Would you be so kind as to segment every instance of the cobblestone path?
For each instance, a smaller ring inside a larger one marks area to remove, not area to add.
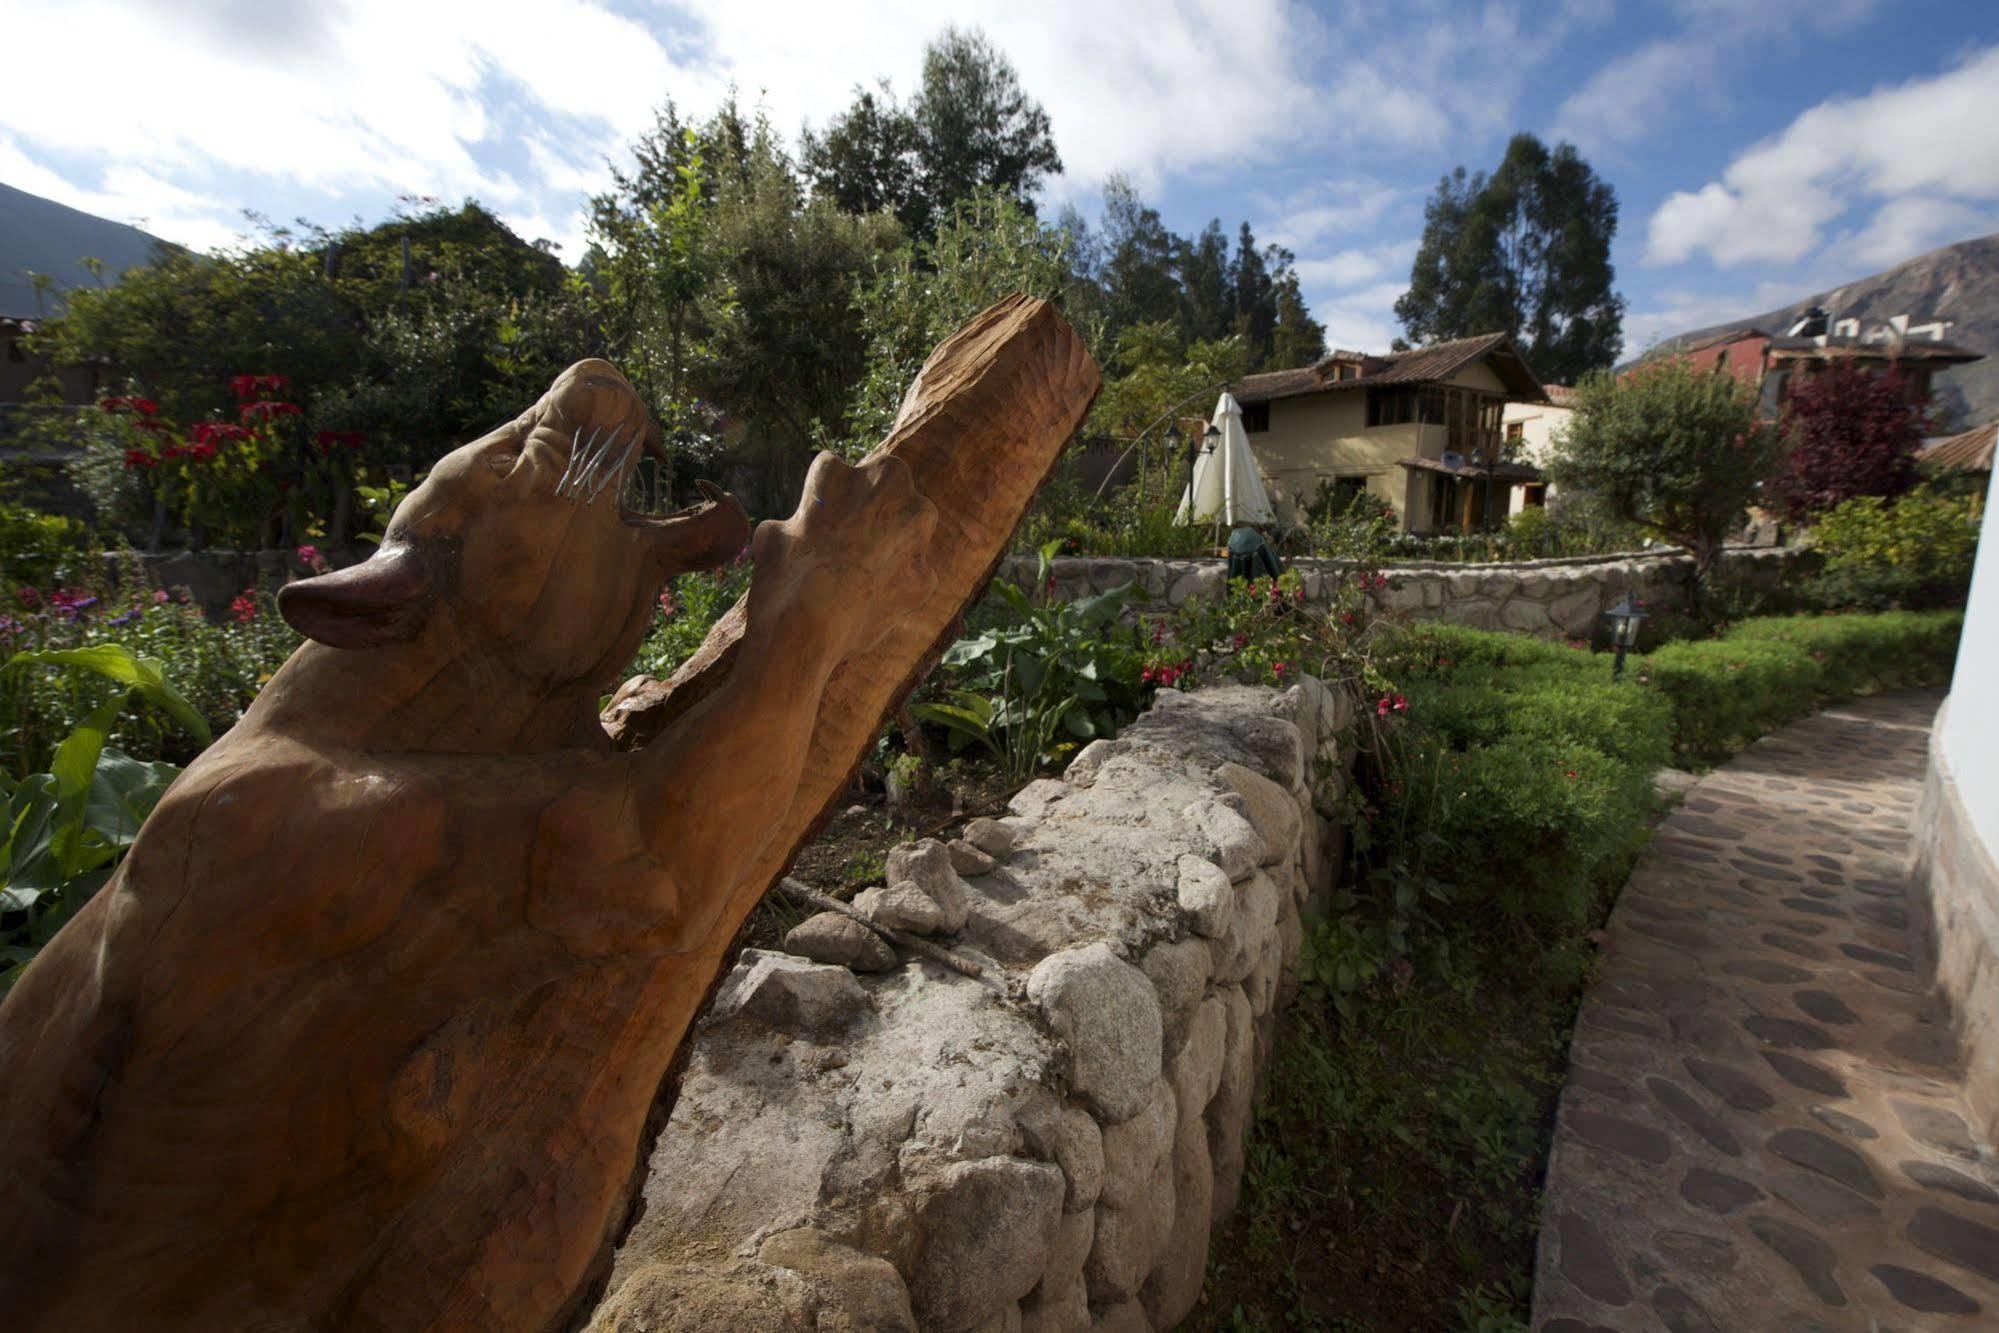
[[[1938,691],[1910,691],[1839,706],[1766,737],[1699,782],[1661,825],[1611,916],[1609,957],[1581,1009],[1552,1152],[1538,1258],[1533,1327],[1539,1333],[1647,1330],[1801,1333],[1807,1330],[1999,1329],[1999,1176],[1990,1147],[1972,1142],[1958,1093],[1953,1043],[1927,1007],[1922,914],[1910,900],[1905,867]]]

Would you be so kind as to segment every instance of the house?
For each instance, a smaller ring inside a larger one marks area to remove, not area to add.
[[[1907,314],[1883,320],[1833,319],[1821,308],[1813,307],[1781,336],[1754,328],[1737,329],[1703,338],[1672,353],[1696,367],[1728,372],[1758,387],[1761,411],[1772,420],[1780,413],[1793,385],[1840,362],[1872,373],[1900,372],[1912,403],[1928,401],[1933,373],[1982,358],[1983,354],[1944,340],[1948,321],[1913,323]]]
[[[1541,482],[1538,470],[1503,458],[1503,416],[1508,403],[1546,403],[1543,386],[1506,334],[1494,333],[1383,355],[1338,350],[1309,366],[1248,376],[1233,387],[1253,451],[1281,522],[1303,522],[1314,506],[1345,491],[1366,491],[1393,507],[1403,531],[1422,534],[1466,530],[1502,520],[1512,507],[1514,488]]]
[[[1543,470],[1547,465],[1556,435],[1565,430],[1574,413],[1577,397],[1574,389],[1565,385],[1545,384],[1546,402],[1516,401],[1506,403],[1502,418],[1503,433],[1502,454],[1504,458]],[[1517,514],[1526,508],[1544,505],[1549,497],[1549,487],[1545,482],[1535,481],[1522,484],[1513,490],[1510,513]]]

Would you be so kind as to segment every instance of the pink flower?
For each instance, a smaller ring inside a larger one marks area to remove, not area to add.
[[[669,619],[676,613],[677,607],[670,588],[662,588],[657,600],[660,612],[663,618]]]
[[[230,607],[232,618],[239,623],[246,623],[255,619],[257,614],[257,605],[252,590],[247,589],[232,600]]]
[[[325,573],[329,567],[328,563],[316,546],[311,544],[303,544],[298,547],[295,554],[300,563],[311,569],[316,573]]]
[[[165,589],[156,589],[153,594],[153,601],[155,605],[164,604],[169,601],[169,595]]]

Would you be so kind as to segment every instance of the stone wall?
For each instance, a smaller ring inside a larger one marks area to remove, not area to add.
[[[879,921],[929,936],[986,969],[982,980],[889,948],[862,928],[831,913],[805,920],[785,939],[787,952],[746,950],[695,1033],[678,1100],[651,1153],[639,1217],[622,1242],[590,1330],[923,1330],[931,1332],[1170,1329],[1199,1299],[1212,1227],[1237,1204],[1253,1097],[1294,979],[1305,915],[1322,903],[1341,850],[1336,808],[1350,708],[1309,679],[1285,692],[1242,686],[1168,693],[1118,738],[1089,745],[1059,779],[1037,780],[1015,796],[1005,818],[972,821],[955,841],[897,848],[883,885],[854,900]]]
[[[1676,550],[1472,565],[1437,562],[1395,562],[1382,567],[1388,584],[1376,598],[1385,609],[1423,619],[1555,637],[1590,637],[1600,625],[1603,612],[1629,593],[1655,611],[1685,608],[1693,558]],[[1219,596],[1226,574],[1223,560],[1074,557],[1053,561],[1054,594],[1071,600],[1135,581],[1146,609],[1175,607],[1191,598]],[[1723,585],[1769,592],[1801,572],[1802,563],[1815,558],[1804,548],[1732,548],[1722,555],[1717,580]],[[1302,577],[1308,602],[1325,603],[1353,567],[1344,561],[1301,559],[1289,563]],[[1035,578],[1035,561],[1013,556],[1002,567],[1001,574],[1025,589]]]

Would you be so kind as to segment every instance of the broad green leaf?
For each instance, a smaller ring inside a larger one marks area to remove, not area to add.
[[[123,849],[133,841],[140,827],[181,770],[171,763],[138,761],[109,746],[101,754],[93,780],[86,817],[86,827],[103,838],[110,847]]]
[[[51,848],[57,871],[66,880],[92,863],[82,841],[88,804],[106,734],[125,705],[124,694],[112,696],[87,716],[57,748],[50,769],[55,780],[57,807]]]
[[[91,671],[138,690],[144,699],[166,712],[185,730],[205,746],[213,740],[212,732],[205,719],[167,680],[159,663],[155,659],[138,657],[121,644],[106,643],[71,649],[27,651],[16,654],[7,665],[38,664],[69,666]]]

